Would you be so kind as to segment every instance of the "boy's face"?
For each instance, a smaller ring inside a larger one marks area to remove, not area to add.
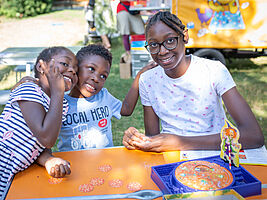
[[[90,97],[96,94],[102,89],[107,78],[110,72],[110,66],[109,62],[102,57],[97,55],[90,55],[86,57],[85,57],[81,63],[80,62],[78,73],[78,80],[76,94],[71,93],[73,94],[70,95],[77,97]]]

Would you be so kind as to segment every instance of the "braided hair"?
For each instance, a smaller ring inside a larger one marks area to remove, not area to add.
[[[185,25],[183,25],[181,21],[177,16],[173,14],[168,11],[160,11],[158,12],[148,20],[145,30],[145,34],[147,35],[149,29],[155,24],[160,21],[161,21],[171,28],[176,32],[184,36],[183,31],[184,29],[185,31]]]
[[[67,51],[71,52],[68,48],[61,46],[57,46],[53,47],[45,48],[38,56],[36,62],[34,66],[34,73],[36,78],[39,78],[39,71],[37,69],[37,65],[41,59],[42,60],[45,62],[49,62],[52,58],[53,56],[57,55],[63,51]]]
[[[77,52],[76,57],[78,61],[78,66],[80,65],[84,58],[85,57],[91,55],[95,55],[99,56],[103,58],[110,63],[110,67],[112,63],[112,56],[111,52],[110,52],[102,45],[95,44],[91,44],[82,48]]]

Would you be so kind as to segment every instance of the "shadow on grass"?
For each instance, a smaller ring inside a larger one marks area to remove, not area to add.
[[[263,63],[259,64],[254,63],[251,59],[247,58],[242,58],[240,59],[237,58],[233,59],[226,59],[226,65],[228,69],[261,69],[267,66],[267,63]]]

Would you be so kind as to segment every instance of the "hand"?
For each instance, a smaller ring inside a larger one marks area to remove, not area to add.
[[[139,149],[137,145],[145,143],[150,140],[149,137],[148,137],[141,133],[135,128],[133,127],[129,127],[124,133],[123,140],[123,144],[126,148],[130,150]]]
[[[30,76],[26,76],[24,77],[12,87],[11,91],[18,87],[20,85],[27,82],[32,82],[38,84],[39,80],[40,79],[36,78]]]
[[[140,70],[138,74],[140,75],[146,71],[155,67],[159,65],[155,62],[153,61],[150,62],[144,67]]]
[[[65,89],[65,85],[63,76],[60,72],[58,67],[56,66],[56,62],[53,58],[49,63],[47,63],[42,60],[39,61],[42,69],[47,78],[48,81],[50,86],[50,91],[60,92],[64,93]]]
[[[46,169],[49,175],[56,178],[61,178],[65,176],[65,175],[69,175],[71,172],[70,168],[70,164],[69,162],[62,159],[58,157],[52,157],[46,161],[45,166]]]
[[[162,134],[160,134],[150,137],[150,139],[144,143],[134,143],[135,147],[143,151],[152,152],[162,152],[167,151],[180,150],[181,147],[182,149],[182,144],[180,144],[179,136],[172,134],[160,133]]]

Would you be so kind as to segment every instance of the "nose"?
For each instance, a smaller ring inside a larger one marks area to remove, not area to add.
[[[165,48],[165,47],[162,43],[159,48],[159,53],[157,54],[163,55],[169,52],[169,50]]]
[[[70,66],[68,69],[68,71],[72,73],[72,74],[76,74],[76,68],[74,66]]]
[[[91,76],[93,81],[97,83],[99,82],[99,78],[97,73],[93,73],[92,76]]]

